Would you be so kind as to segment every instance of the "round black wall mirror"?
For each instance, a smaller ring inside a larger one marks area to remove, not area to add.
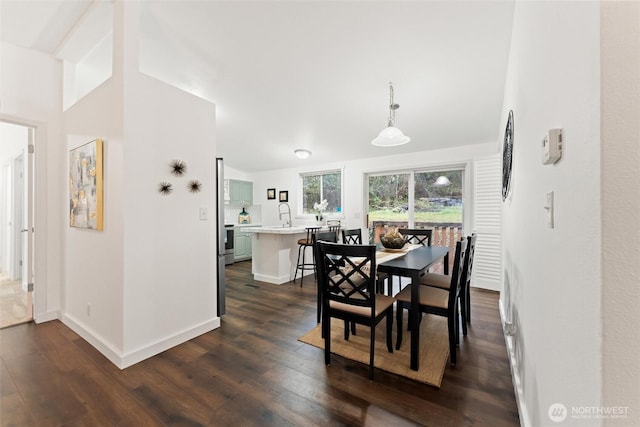
[[[514,126],[513,111],[510,109],[505,131],[503,149],[503,159],[502,182],[502,195],[503,201],[506,200],[510,190],[512,167],[513,148]]]

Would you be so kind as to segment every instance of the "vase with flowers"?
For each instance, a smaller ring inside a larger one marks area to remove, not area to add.
[[[315,217],[318,224],[322,224],[324,219],[323,214],[326,209],[327,209],[328,203],[326,199],[325,199],[318,203],[314,203],[314,209],[316,213]]]

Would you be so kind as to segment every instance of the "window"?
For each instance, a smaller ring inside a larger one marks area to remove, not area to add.
[[[326,198],[327,202],[327,208],[324,214],[339,214],[342,210],[342,174],[341,170],[331,170],[333,171],[315,172],[301,174],[302,202],[302,214],[315,214],[314,204],[319,203]]]
[[[418,228],[433,228],[441,231],[450,228],[462,230],[463,218],[463,204],[464,170],[460,168],[452,168],[447,170],[436,170],[426,171],[420,170],[368,176],[368,226],[370,230],[370,242],[377,242],[380,234],[385,232],[385,227]]]

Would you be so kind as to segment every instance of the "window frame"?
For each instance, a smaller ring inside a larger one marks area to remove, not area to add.
[[[410,187],[415,185],[414,174],[426,172],[444,172],[452,170],[461,170],[463,174],[462,178],[463,182],[462,186],[463,190],[462,227],[464,233],[474,228],[472,214],[474,199],[472,185],[472,163],[469,159],[465,161],[446,163],[437,163],[426,165],[415,165],[403,168],[376,169],[363,172],[363,194],[362,205],[366,213],[363,216],[363,222],[362,227],[368,230],[369,224],[368,216],[369,196],[369,177],[396,174],[410,174],[409,183]],[[414,209],[409,209],[409,224],[415,224]],[[414,204],[414,191],[409,191],[409,203]]]
[[[323,215],[325,219],[345,219],[344,210],[344,204],[345,188],[344,181],[345,177],[344,168],[337,167],[339,168],[333,168],[301,172],[298,175],[296,196],[298,201],[296,211],[296,218],[303,219],[315,219],[315,214],[311,213],[303,213],[304,205],[304,178],[311,176],[320,176],[328,174],[339,173],[340,175],[340,202],[341,212],[325,212]]]

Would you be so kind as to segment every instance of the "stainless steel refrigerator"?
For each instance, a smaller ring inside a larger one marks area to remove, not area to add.
[[[224,166],[222,158],[216,158],[216,219],[217,241],[216,250],[217,272],[217,315],[221,316],[225,314],[225,243],[227,234],[225,229],[224,212]]]

